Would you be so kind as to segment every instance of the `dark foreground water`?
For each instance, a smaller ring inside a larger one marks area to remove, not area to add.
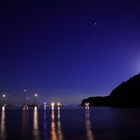
[[[43,111],[45,110],[31,111],[33,110],[28,111],[14,110],[0,111],[0,140],[11,140],[15,139],[24,140],[77,140],[140,140],[140,109],[124,109],[102,108],[94,108],[93,110],[87,111],[81,109],[73,110],[49,111],[51,110]]]

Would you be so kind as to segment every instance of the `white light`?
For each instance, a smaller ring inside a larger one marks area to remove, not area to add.
[[[25,92],[28,90],[24,89],[24,93]]]
[[[34,110],[35,111],[37,111],[37,107],[35,105]]]
[[[89,110],[89,106],[90,104],[89,103],[85,103],[85,109]]]
[[[51,104],[51,107],[54,107],[55,105],[55,103],[53,101]]]
[[[28,110],[28,105],[24,105],[23,108],[23,110]]]
[[[89,103],[85,103],[85,106],[89,106]]]
[[[1,96],[4,98],[7,96],[4,94]]]
[[[61,105],[58,101],[57,106],[61,106]]]
[[[2,106],[2,111],[5,111],[5,106]]]
[[[51,106],[52,110],[56,109],[55,108],[55,103],[53,102],[52,101]]]
[[[35,96],[36,97],[39,95],[36,93]]]

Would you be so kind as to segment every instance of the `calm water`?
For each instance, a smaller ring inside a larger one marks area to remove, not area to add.
[[[9,110],[0,112],[0,140],[10,140],[14,139],[25,140],[62,140],[140,140],[140,109],[123,109],[103,108],[94,108],[93,110],[87,111],[81,109],[73,110],[50,111],[50,110],[45,111],[43,110],[33,111]]]

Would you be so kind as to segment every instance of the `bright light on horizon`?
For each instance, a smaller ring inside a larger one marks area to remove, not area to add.
[[[35,111],[37,111],[37,107],[35,105],[34,110]]]
[[[55,103],[53,101],[51,104],[51,107],[54,107],[55,105]]]
[[[5,111],[5,106],[2,106],[2,111]]]
[[[85,103],[85,109],[89,110],[89,106],[90,104],[89,103]]]
[[[52,112],[55,108],[55,103],[53,101],[51,104]]]
[[[60,106],[61,105],[58,101],[57,105]]]

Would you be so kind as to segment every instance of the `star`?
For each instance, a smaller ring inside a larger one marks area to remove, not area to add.
[[[94,26],[98,25],[97,24],[97,22],[94,22]]]

